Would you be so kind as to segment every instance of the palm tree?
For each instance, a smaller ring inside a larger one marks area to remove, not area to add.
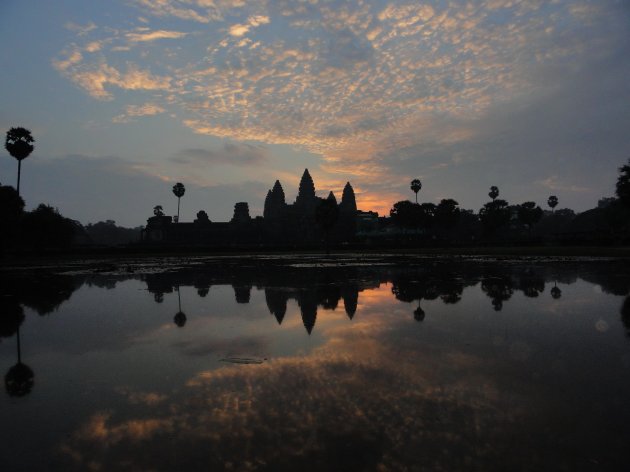
[[[32,369],[21,361],[21,353],[20,336],[19,323],[17,329],[17,352],[18,362],[8,370],[5,376],[5,387],[8,394],[13,397],[21,397],[26,395],[31,392],[34,382],[34,374]]]
[[[416,204],[418,203],[417,199],[417,195],[419,191],[420,191],[422,187],[422,182],[418,179],[413,179],[410,184],[410,188],[415,194]]]
[[[29,156],[34,149],[34,145],[32,144],[35,140],[32,136],[30,131],[21,127],[15,127],[7,131],[5,145],[6,150],[10,153],[11,156],[18,160],[18,167],[17,190],[19,196],[20,189],[21,161]]]
[[[180,206],[180,199],[185,193],[185,188],[183,184],[179,182],[174,185],[172,190],[174,194],[178,199],[178,207],[177,218],[177,222],[179,222]]]
[[[179,327],[183,327],[186,324],[187,318],[184,312],[182,312],[181,307],[181,302],[180,289],[179,284],[176,288],[178,293],[178,311],[175,315],[173,319],[174,323]]]
[[[620,201],[626,206],[630,206],[630,158],[627,164],[619,168],[620,175],[616,184],[616,194]]]
[[[499,196],[499,190],[497,186],[492,186],[491,185],[489,194],[488,194],[493,201]]]
[[[549,207],[552,209],[552,213],[558,204],[558,197],[553,195],[549,197],[547,202]]]

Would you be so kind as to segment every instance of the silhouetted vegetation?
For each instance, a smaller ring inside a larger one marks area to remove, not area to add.
[[[483,208],[480,209],[479,214],[479,218],[483,226],[486,233],[493,236],[499,229],[507,226],[511,218],[511,210],[507,201],[500,199],[493,199],[492,201],[485,204]]]
[[[20,187],[21,165],[22,161],[28,157],[34,149],[34,139],[29,130],[21,127],[15,127],[7,131],[5,143],[5,147],[11,156],[15,158],[18,162],[17,189],[18,196],[20,193]]]
[[[415,194],[416,204],[418,203],[417,198],[418,192],[421,190],[422,186],[421,181],[418,179],[413,179],[410,184],[410,188]]]
[[[533,202],[525,202],[517,207],[517,212],[518,220],[530,230],[536,222],[537,223],[542,218],[543,214],[543,210]]]
[[[117,226],[114,220],[106,220],[85,226],[84,229],[91,243],[108,246],[113,246],[124,245],[137,242],[139,241],[141,228],[128,228]]]
[[[490,191],[488,194],[490,198],[494,201],[499,195],[499,190],[497,186],[492,186],[490,187]]]
[[[21,233],[21,237],[27,246],[39,249],[67,247],[71,245],[74,236],[78,226],[71,220],[62,216],[57,209],[41,203],[37,208],[30,212],[26,212],[22,218]]]
[[[174,185],[172,190],[174,195],[177,197],[178,201],[178,205],[176,221],[174,222],[179,222],[180,214],[180,201],[181,197],[185,194],[185,188],[183,184],[179,182]]]
[[[450,230],[454,228],[459,221],[461,213],[458,202],[452,199],[442,199],[439,204],[435,207],[434,216],[436,226],[444,230]]]
[[[0,219],[3,223],[0,233],[0,254],[7,250],[15,245],[17,237],[19,233],[19,225],[23,212],[24,206],[24,202],[17,192],[13,187],[0,185]]]
[[[396,202],[390,212],[390,216],[394,224],[400,227],[407,228],[414,228],[418,227],[420,218],[420,210],[419,205],[413,203],[407,200]]]
[[[616,185],[616,194],[619,199],[624,206],[630,207],[630,158],[628,163],[619,168],[620,175],[619,176]]]
[[[460,208],[458,202],[451,198],[444,198],[437,204],[430,202],[418,202],[418,192],[423,188],[420,179],[413,179],[409,185],[415,196],[415,204],[407,200],[394,203],[387,218],[358,209],[351,184],[346,183],[340,204],[331,190],[327,199],[317,197],[313,180],[306,168],[300,182],[298,194],[293,204],[288,204],[279,180],[267,193],[263,216],[250,216],[248,202],[237,202],[234,207],[234,215],[229,222],[212,222],[205,211],[200,210],[192,223],[180,223],[180,201],[186,190],[180,181],[171,188],[178,200],[177,216],[165,216],[163,206],[156,205],[146,227],[124,228],[118,226],[111,219],[84,226],[61,215],[58,210],[49,205],[41,204],[32,211],[24,212],[24,202],[12,187],[0,186],[0,215],[6,224],[0,236],[0,250],[69,248],[74,244],[83,245],[117,246],[135,243],[222,246],[244,245],[292,247],[315,245],[324,239],[328,252],[330,245],[353,244],[407,245],[474,244],[622,244],[630,241],[630,162],[620,167],[615,196],[602,198],[597,207],[578,214],[569,209],[556,209],[560,199],[555,195],[548,196],[546,203],[550,210],[545,211],[532,200],[516,205],[499,198],[499,187],[491,186],[488,195],[491,199],[477,212]],[[20,163],[33,149],[31,132],[22,128],[12,128],[7,134],[5,147]]]

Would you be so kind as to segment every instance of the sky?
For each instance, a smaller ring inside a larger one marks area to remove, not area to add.
[[[599,198],[613,195],[619,167],[630,158],[630,0],[473,0],[467,1],[293,0],[92,0],[37,1],[3,0],[0,4],[0,90],[0,131],[17,125],[30,129],[36,141],[34,153],[22,163],[21,191],[29,209],[44,201],[84,224],[111,219],[124,226],[144,225],[155,205],[162,205],[168,215],[176,213],[177,201],[170,188],[179,181],[188,189],[181,201],[181,221],[192,221],[199,210],[205,210],[213,222],[230,220],[235,202],[248,201],[252,216],[261,215],[265,194],[279,178],[289,203],[294,201],[301,174],[308,167],[320,197],[332,190],[338,199],[347,180],[354,186],[359,208],[386,214],[396,201],[414,198],[408,184],[414,177],[423,181],[418,201],[438,203],[442,198],[455,198],[462,208],[477,210],[488,200],[489,186],[496,185],[509,203],[532,201],[544,206],[549,195],[558,195],[560,206],[582,211],[596,206]],[[18,164],[3,148],[0,152],[0,183],[15,185]]]

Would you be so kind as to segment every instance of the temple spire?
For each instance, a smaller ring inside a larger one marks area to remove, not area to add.
[[[356,212],[357,208],[355,196],[354,191],[350,183],[351,182],[347,182],[343,190],[342,198],[340,206],[340,210],[344,212]]]
[[[285,204],[285,195],[282,187],[278,179],[276,181],[272,189],[269,191],[265,200],[264,210],[263,214],[264,218],[275,218],[281,216],[284,210]]]
[[[276,181],[271,192],[272,192],[274,203],[279,204],[277,203],[285,204],[285,195],[283,189],[279,180],[276,180]]]
[[[300,205],[301,204],[308,205],[314,203],[316,198],[315,193],[315,188],[313,180],[309,172],[306,168],[300,182],[298,195],[296,200],[296,204]]]

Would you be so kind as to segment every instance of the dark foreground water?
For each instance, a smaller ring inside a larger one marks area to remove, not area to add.
[[[435,260],[394,261],[375,257],[343,260],[293,259],[188,260],[181,267],[173,259],[157,265],[128,264],[87,266],[61,275],[44,269],[0,275],[0,364],[6,385],[0,399],[0,470],[256,470],[273,471],[352,470],[628,470],[630,435],[630,267],[624,262],[535,261]]]

